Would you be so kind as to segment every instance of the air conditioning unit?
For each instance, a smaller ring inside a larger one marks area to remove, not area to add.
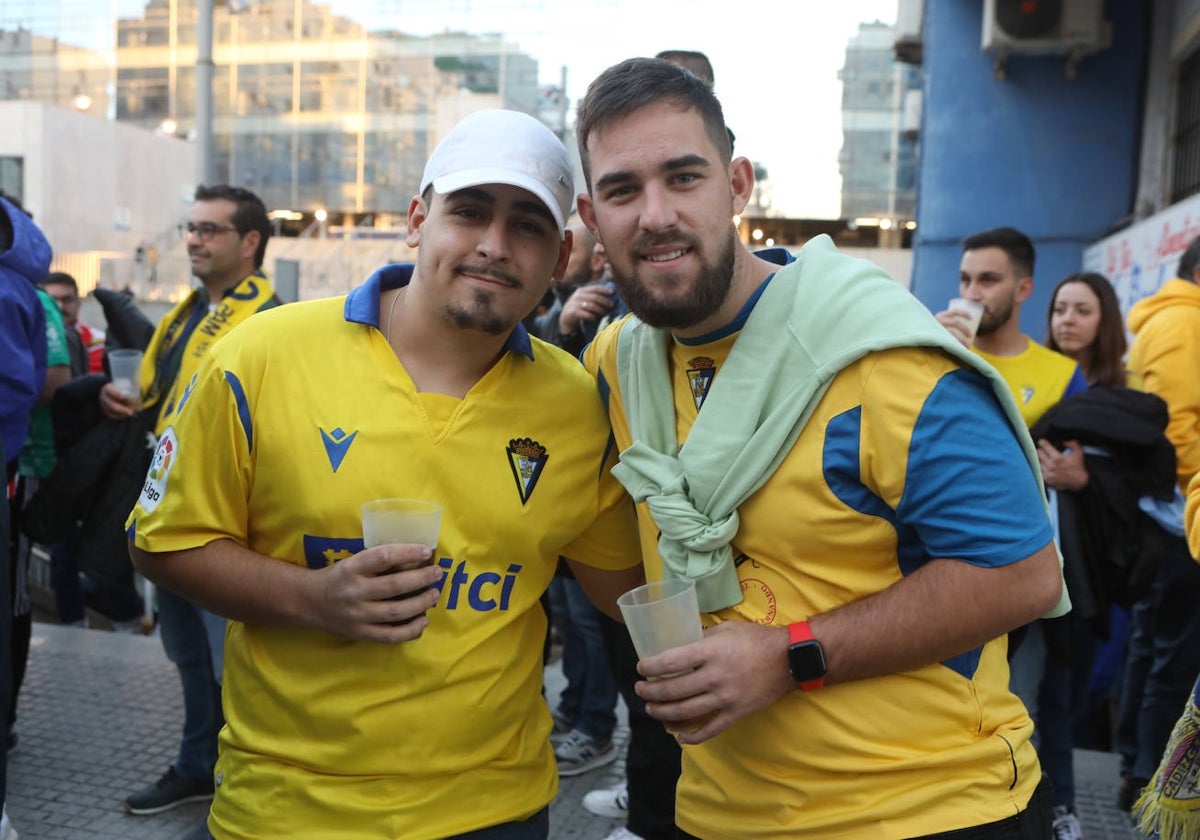
[[[1104,0],[985,0],[982,30],[982,49],[998,56],[1017,55],[1068,55],[1076,58],[1105,49],[1111,45],[1111,24],[1104,18]]]

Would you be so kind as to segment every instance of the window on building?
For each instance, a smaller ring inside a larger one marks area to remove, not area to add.
[[[0,156],[0,191],[16,198],[20,201],[24,202],[23,157]]]
[[[1176,106],[1175,134],[1173,140],[1174,161],[1171,182],[1171,201],[1176,202],[1200,191],[1200,51],[1196,51],[1182,65],[1179,71]]]

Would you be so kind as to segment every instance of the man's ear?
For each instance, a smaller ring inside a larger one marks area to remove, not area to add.
[[[571,252],[574,246],[573,235],[573,231],[569,228],[564,231],[564,235],[560,245],[558,257],[551,277],[552,283],[556,283],[560,282],[564,279],[567,266],[569,262]]]
[[[1031,296],[1033,289],[1033,278],[1027,276],[1019,279],[1017,284],[1016,299],[1019,302],[1023,302]]]
[[[740,214],[748,204],[753,191],[755,181],[753,165],[746,157],[739,157],[732,160],[729,166],[729,175],[732,197],[731,216]]]
[[[580,193],[577,197],[577,210],[581,220],[599,243],[604,244],[596,223],[595,208],[589,193]]]
[[[407,223],[406,244],[410,247],[418,247],[420,243],[421,226],[428,216],[429,209],[421,195],[415,195],[412,199],[408,210]]]
[[[256,230],[251,230],[242,236],[241,255],[243,259],[253,261],[263,237],[260,232]]]

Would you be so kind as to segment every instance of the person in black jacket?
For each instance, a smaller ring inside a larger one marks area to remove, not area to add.
[[[1039,754],[1056,790],[1057,803],[1064,808],[1062,837],[1081,837],[1074,814],[1073,733],[1075,722],[1087,705],[1088,684],[1101,639],[1109,651],[1121,655],[1124,647],[1123,623],[1113,639],[1110,624],[1113,604],[1127,607],[1149,590],[1160,556],[1173,538],[1140,508],[1144,499],[1167,503],[1174,498],[1175,456],[1164,431],[1167,424],[1166,404],[1158,397],[1127,388],[1123,359],[1127,344],[1116,294],[1105,276],[1082,272],[1065,277],[1054,290],[1048,315],[1047,346],[1077,360],[1091,389],[1059,402],[1030,429],[1058,518],[1058,543],[1064,559],[1064,576],[1074,609],[1068,616],[1040,623],[1046,647],[1046,667],[1039,692]]]
[[[23,530],[35,542],[50,546],[69,539],[82,548],[78,553],[78,567],[96,587],[88,600],[94,608],[118,624],[135,623],[143,613],[123,529],[113,527],[113,522],[121,522],[136,501],[155,448],[147,417],[137,415],[117,422],[100,417],[96,395],[107,380],[101,373],[76,378],[59,389],[54,405],[56,440],[59,455],[54,472],[44,480],[24,511]]]

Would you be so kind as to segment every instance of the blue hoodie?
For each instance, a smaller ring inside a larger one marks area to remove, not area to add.
[[[42,233],[26,214],[4,199],[0,198],[0,210],[12,227],[12,241],[8,248],[0,253],[0,435],[6,464],[18,455],[26,439],[30,414],[40,395],[46,374],[47,352],[44,312],[35,287],[47,276],[52,254],[51,247]]]

